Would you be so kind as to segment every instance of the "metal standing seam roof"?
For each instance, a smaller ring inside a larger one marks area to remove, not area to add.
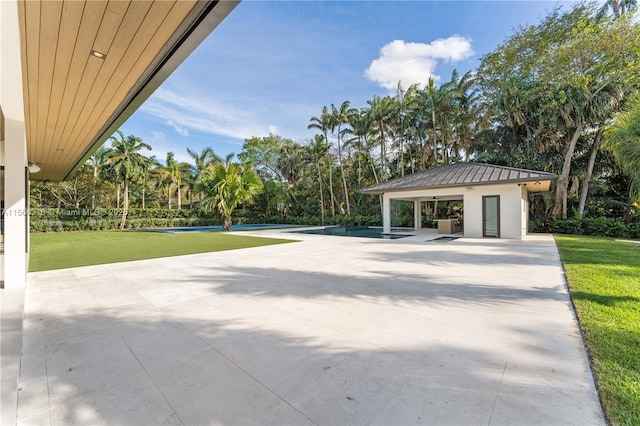
[[[429,189],[446,187],[467,186],[552,180],[557,179],[558,175],[551,173],[486,164],[464,162],[441,166],[406,176],[392,179],[388,181],[362,189],[360,192],[368,194],[377,194],[395,191],[421,189]]]

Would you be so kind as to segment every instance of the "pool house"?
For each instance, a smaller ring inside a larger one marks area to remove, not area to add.
[[[463,233],[464,237],[522,239],[527,235],[529,212],[529,193],[549,191],[553,182],[559,177],[551,173],[486,164],[462,162],[442,166],[400,177],[363,189],[362,193],[382,196],[383,233],[391,233],[391,206],[393,201],[400,200],[414,202],[414,226],[416,231],[421,229],[424,210],[441,201],[461,201],[463,206],[461,217],[438,217],[438,232],[445,234]]]

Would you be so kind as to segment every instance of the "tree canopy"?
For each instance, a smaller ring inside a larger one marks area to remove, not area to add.
[[[458,161],[475,161],[558,173],[560,178],[552,194],[529,194],[532,218],[605,215],[624,217],[628,221],[639,215],[629,192],[638,195],[633,136],[640,71],[640,29],[635,0],[611,0],[600,6],[579,2],[566,9],[556,8],[534,25],[520,27],[491,52],[483,56],[478,69],[461,74],[456,71],[439,83],[432,79],[423,86],[398,84],[394,92],[374,95],[361,106],[342,99],[324,106],[318,105],[318,114],[299,124],[317,133],[308,139],[296,141],[280,134],[258,135],[245,139],[236,164],[231,153],[225,160],[216,155],[213,149],[186,150],[191,162],[178,161],[173,153],[160,161],[152,157],[142,161],[139,150],[148,146],[133,136],[114,135],[109,156],[99,151],[75,179],[57,186],[34,184],[35,200],[40,205],[106,205],[127,206],[132,202],[138,207],[193,208],[217,208],[224,217],[212,185],[217,172],[220,182],[254,174],[263,183],[253,196],[253,216],[273,221],[284,213],[315,223],[336,222],[348,217],[380,218],[380,199],[360,193],[360,189],[399,176]],[[116,152],[123,149],[133,155],[127,160],[117,160]],[[412,220],[412,215],[401,212],[397,220]],[[124,147],[124,143],[134,143],[136,150]],[[234,207],[250,205],[247,199]]]

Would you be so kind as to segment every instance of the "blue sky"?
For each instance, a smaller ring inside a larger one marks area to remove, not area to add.
[[[302,142],[313,137],[313,132],[307,129],[310,117],[319,115],[323,107],[349,100],[352,107],[361,108],[376,94],[383,96],[393,92],[398,80],[406,87],[413,83],[425,83],[430,76],[441,82],[447,81],[455,68],[462,74],[477,67],[482,55],[492,51],[521,25],[534,24],[558,5],[568,8],[571,2],[546,1],[268,1],[244,0],[121,128],[125,133],[139,136],[153,147],[152,154],[163,161],[168,151],[173,151],[178,161],[188,161],[187,147],[199,151],[208,145],[222,157],[230,152],[239,153],[245,138],[273,133]]]

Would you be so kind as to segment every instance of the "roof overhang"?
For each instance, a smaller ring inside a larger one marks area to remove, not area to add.
[[[205,1],[186,0],[168,1],[108,1],[40,0],[19,2],[19,11],[27,150],[28,160],[37,162],[41,169],[32,179],[58,181],[70,177],[127,119],[228,15],[240,2],[235,0]]]
[[[462,162],[437,167],[390,180],[360,190],[361,193],[375,195],[387,193],[439,190],[448,189],[453,193],[457,193],[469,187],[494,185],[515,184],[525,187],[528,192],[542,192],[549,191],[552,184],[559,176],[552,173],[523,169],[479,163]]]
[[[550,190],[551,186],[555,179],[538,179],[529,180],[484,182],[476,182],[460,184],[447,184],[424,187],[400,188],[374,189],[376,188],[367,189],[369,188],[362,189],[360,192],[365,194],[378,195],[386,193],[413,191],[426,191],[436,189],[451,189],[451,192],[457,193],[461,189],[463,190],[468,187],[494,185],[502,185],[511,183],[525,186],[528,192],[546,192]]]

